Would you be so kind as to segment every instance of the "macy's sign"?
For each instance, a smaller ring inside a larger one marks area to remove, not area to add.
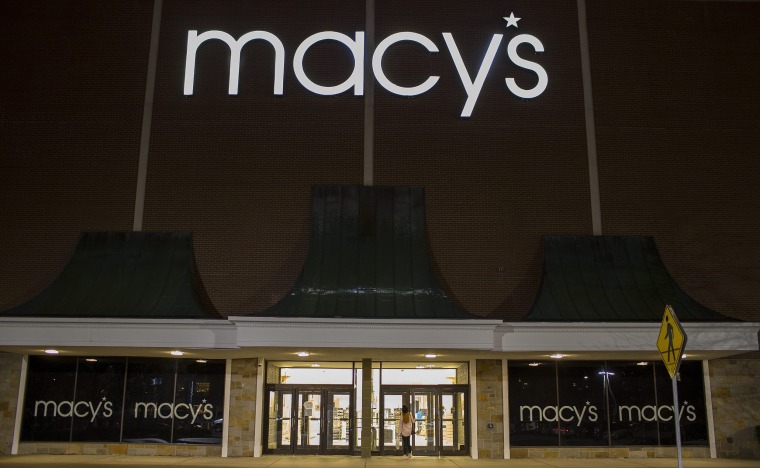
[[[334,31],[323,31],[307,37],[297,48],[293,57],[293,71],[300,84],[313,93],[325,96],[335,95],[353,89],[354,95],[364,95],[364,82],[365,32],[357,31],[353,37]],[[228,95],[238,95],[241,52],[243,47],[251,41],[264,41],[274,49],[274,95],[282,95],[285,64],[285,49],[280,39],[270,32],[258,30],[245,33],[237,39],[224,31],[210,30],[199,34],[197,30],[188,30],[184,85],[184,95],[193,95],[196,67],[196,55],[199,48],[205,41],[216,40],[222,41],[230,48],[230,62]],[[306,73],[303,66],[304,58],[310,48],[321,41],[335,41],[347,47],[353,58],[354,66],[351,75],[342,83],[332,86],[324,86],[314,82]],[[440,51],[433,41],[422,34],[407,31],[392,34],[379,42],[372,53],[371,66],[375,79],[383,88],[394,94],[402,96],[415,96],[431,90],[439,80],[440,76],[430,76],[417,86],[402,86],[390,81],[383,69],[383,61],[389,48],[395,44],[406,41],[418,44],[432,54]],[[467,96],[461,113],[461,117],[470,117],[503,39],[504,34],[493,34],[484,56],[474,76],[465,65],[453,36],[450,32],[443,32],[442,36]],[[528,99],[542,95],[548,84],[548,76],[544,68],[539,64],[525,59],[518,54],[518,46],[528,44],[537,52],[544,52],[544,47],[540,40],[531,34],[518,34],[507,42],[507,56],[514,65],[535,73],[537,80],[532,88],[521,88],[512,77],[505,77],[506,88],[515,96]],[[515,26],[518,19],[512,15],[507,19],[507,27]]]

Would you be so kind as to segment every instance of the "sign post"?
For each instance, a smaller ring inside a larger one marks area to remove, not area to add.
[[[678,463],[678,468],[682,468],[682,457],[680,427],[680,415],[677,388],[677,375],[685,348],[687,340],[687,337],[671,306],[666,305],[659,334],[657,341],[657,347],[670,376],[672,381],[674,408],[675,430],[676,436]]]

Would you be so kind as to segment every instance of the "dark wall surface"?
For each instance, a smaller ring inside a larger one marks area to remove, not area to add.
[[[376,1],[376,43],[394,32],[412,31],[430,38],[440,51],[429,53],[420,44],[402,43],[389,48],[383,63],[387,76],[402,86],[413,86],[436,74],[438,85],[420,96],[402,97],[374,85],[374,184],[413,185],[425,188],[430,258],[447,293],[466,310],[483,317],[518,320],[526,314],[539,290],[542,236],[549,234],[593,234],[577,6],[575,1]],[[363,184],[365,98],[349,91],[333,96],[319,96],[302,87],[293,71],[293,56],[301,41],[320,31],[335,31],[353,38],[356,31],[366,31],[364,1],[193,1],[163,0],[143,225],[145,231],[192,231],[198,268],[211,300],[222,315],[259,314],[280,299],[295,281],[308,250],[311,186]],[[705,306],[737,319],[760,320],[760,250],[755,243],[760,229],[760,87],[760,43],[756,39],[760,2],[661,2],[586,1],[599,169],[603,235],[653,235],[665,264],[680,286]],[[153,7],[153,1],[65,2],[31,0],[0,5],[0,58],[5,67],[0,76],[0,311],[28,300],[50,284],[68,261],[81,231],[132,229]],[[187,31],[223,30],[235,38],[254,30],[269,31],[282,41],[285,51],[284,94],[274,95],[273,48],[260,40],[242,49],[239,94],[227,95],[230,50],[220,41],[209,41],[198,49],[193,96],[183,95]],[[345,46],[327,41],[308,51],[303,65],[310,79],[325,86],[343,82],[354,66]],[[470,118],[460,117],[467,95],[441,33],[451,33],[470,75],[474,78],[493,34],[504,36]],[[504,79],[512,76],[522,88],[534,87],[537,75],[514,65],[507,57],[507,43],[519,34],[531,34],[543,43],[544,53],[522,44],[517,53],[547,70],[548,86],[540,96],[526,100],[508,92]],[[511,11],[519,19],[518,28],[505,26]]]

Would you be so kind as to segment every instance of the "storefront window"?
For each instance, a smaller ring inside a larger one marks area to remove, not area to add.
[[[86,441],[99,442],[220,444],[224,389],[225,362],[221,360],[198,361],[149,358],[79,358],[30,356],[21,440],[26,441]]]
[[[509,366],[509,399],[511,444],[515,446],[548,446],[559,445],[559,428],[556,417],[558,401],[557,396],[556,369],[553,363],[538,363],[518,362],[510,361]]]
[[[511,446],[589,446],[676,445],[674,419],[672,382],[664,366],[651,362],[535,362],[509,361],[509,395]],[[701,362],[683,362],[680,369],[678,387],[681,428],[681,440],[684,445],[707,445],[707,427]]]
[[[224,393],[224,381],[225,363],[221,361],[183,361],[178,363],[176,390],[175,396],[174,443],[205,444],[221,444],[223,415]]]
[[[557,367],[559,396],[559,400],[556,416],[558,424],[559,444],[565,446],[584,446],[607,445],[607,414],[605,396],[605,391],[609,385],[609,380],[614,377],[613,373],[606,370],[604,364],[599,362],[569,362]]]
[[[74,390],[76,375],[77,358],[71,357],[62,357],[34,356],[29,358],[28,375],[25,396],[25,401],[21,439],[27,441],[69,441],[71,436],[72,418],[76,404]]]
[[[86,405],[79,403],[79,408],[73,419],[72,441],[91,441],[118,442],[120,438],[121,418],[114,415],[121,415],[124,392],[125,362],[124,358],[80,358],[77,373],[76,394],[75,401],[80,402],[86,402]]]

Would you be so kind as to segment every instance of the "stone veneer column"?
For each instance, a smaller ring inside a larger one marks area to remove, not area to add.
[[[255,432],[263,429],[255,427],[255,418],[258,370],[258,360],[254,358],[248,359],[233,359],[231,363],[231,377],[229,410],[228,457],[252,457],[254,453],[254,438]]]
[[[717,359],[709,362],[709,367],[717,456],[723,458],[760,459],[760,442],[756,433],[756,426],[760,425],[760,359]]]
[[[17,354],[10,354],[0,353],[0,455],[10,454],[13,442],[20,376],[21,370],[22,356]]]
[[[472,395],[471,398],[475,398],[477,402],[477,414],[473,416],[471,423],[476,425],[478,442],[478,457],[482,459],[504,459],[504,413],[502,389],[502,360],[476,360],[477,395]],[[489,424],[493,424],[493,428],[488,428]]]

